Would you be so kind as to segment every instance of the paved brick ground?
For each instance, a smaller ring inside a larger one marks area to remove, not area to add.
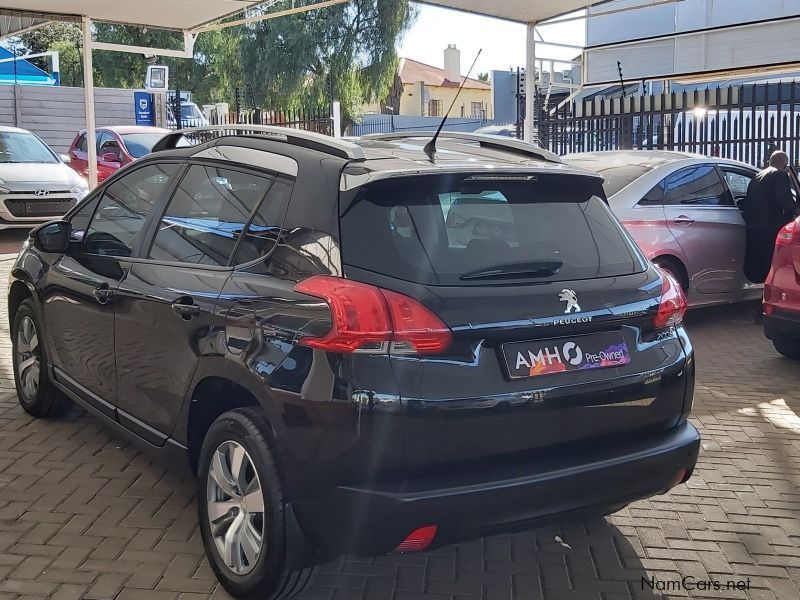
[[[798,492],[800,433],[800,365],[777,356],[752,321],[754,306],[741,306],[695,312],[688,325],[697,348],[699,372],[693,420],[705,436],[701,460],[692,481],[668,495],[637,503],[607,520],[574,522],[518,535],[493,537],[424,554],[373,559],[343,558],[326,566],[305,598],[325,600],[526,600],[659,598],[668,594],[642,586],[642,578],[668,585],[690,575],[693,581],[719,581],[723,590],[670,590],[670,597],[800,599],[800,496]],[[7,319],[4,305],[0,311],[0,600],[19,598],[154,600],[224,598],[203,557],[196,521],[192,482],[175,478],[163,465],[150,462],[92,418],[77,411],[56,422],[31,420],[17,405],[11,378]],[[17,234],[0,233],[0,283],[4,291],[11,255],[22,238]],[[750,591],[724,589],[728,580],[749,580]]]

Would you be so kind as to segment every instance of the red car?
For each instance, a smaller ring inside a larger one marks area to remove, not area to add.
[[[791,358],[800,359],[800,217],[784,226],[778,234],[770,272],[765,282],[763,307],[765,316],[764,323],[766,337],[771,340],[779,353]]]
[[[142,126],[120,126],[100,128],[96,130],[98,181],[101,182],[128,163],[149,153],[156,142],[171,131],[166,129]],[[88,176],[88,159],[86,130],[82,130],[75,138],[68,152],[70,159],[70,166],[83,176]]]

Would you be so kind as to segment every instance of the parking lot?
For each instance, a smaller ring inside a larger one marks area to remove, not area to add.
[[[700,462],[691,481],[668,495],[637,503],[606,520],[566,523],[528,533],[488,538],[423,554],[367,559],[347,557],[325,566],[305,598],[346,600],[465,600],[470,599],[655,598],[665,596],[780,599],[800,597],[800,507],[798,453],[800,442],[800,371],[797,364],[778,356],[753,322],[755,305],[742,305],[696,311],[687,320],[697,351],[698,374],[693,419],[704,437]],[[151,461],[82,411],[73,410],[66,418],[51,422],[34,420],[19,408],[14,394],[6,309],[3,301],[0,332],[0,599],[33,597],[119,599],[226,598],[206,563],[197,525],[192,481],[175,478],[166,465]],[[3,288],[22,234],[0,233],[0,269]]]

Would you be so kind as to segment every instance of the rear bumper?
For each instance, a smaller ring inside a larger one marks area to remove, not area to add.
[[[292,505],[305,537],[330,554],[347,552],[365,555],[389,554],[410,532],[427,525],[439,526],[433,547],[504,531],[520,531],[570,516],[611,513],[633,501],[666,492],[681,469],[687,469],[687,479],[697,462],[700,443],[699,432],[688,422],[670,430],[653,434],[643,439],[602,448],[593,447],[565,456],[549,456],[530,464],[498,468],[479,474],[472,472],[378,484],[368,487],[335,487],[312,500],[296,502]]]
[[[766,337],[771,340],[784,336],[792,337],[800,339],[800,312],[796,313],[782,310],[774,310],[769,316],[765,316],[764,321],[764,332]]]

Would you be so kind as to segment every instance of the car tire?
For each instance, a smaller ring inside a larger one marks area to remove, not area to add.
[[[789,358],[800,360],[800,339],[788,336],[778,336],[773,341],[773,345],[777,352]]]
[[[281,600],[291,598],[302,592],[312,580],[316,568],[291,569],[286,566],[286,535],[284,503],[279,474],[265,433],[269,430],[268,422],[257,408],[241,408],[224,413],[210,427],[203,442],[198,464],[197,499],[200,527],[205,550],[212,569],[223,587],[233,596],[240,599]]]
[[[667,272],[680,284],[683,289],[684,293],[688,294],[688,290],[689,286],[688,277],[684,268],[677,260],[667,257],[658,257],[652,261],[658,267]]]
[[[28,298],[21,303],[14,317],[12,332],[12,359],[15,384],[20,405],[26,412],[35,417],[50,418],[62,415],[71,407],[71,400],[54,386],[50,378],[47,357],[41,333],[42,329],[34,308],[33,300]]]

